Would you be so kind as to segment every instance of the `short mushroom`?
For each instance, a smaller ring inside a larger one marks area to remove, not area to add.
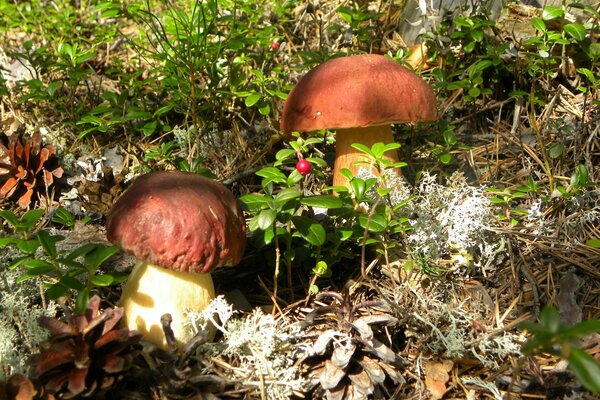
[[[235,265],[240,262],[245,244],[245,223],[240,205],[232,193],[223,185],[213,180],[196,174],[171,171],[150,173],[137,178],[113,206],[107,218],[107,236],[109,240],[126,252],[133,254],[138,260],[124,288],[120,302],[125,314],[124,320],[128,328],[140,331],[145,339],[162,348],[168,347],[161,325],[161,316],[169,312],[172,317],[171,327],[178,343],[185,343],[192,334],[185,326],[187,311],[200,311],[213,299],[215,294],[210,272],[221,265]]]
[[[344,168],[349,168],[355,177],[359,167],[355,163],[362,160],[362,153],[350,146],[354,143],[361,143],[368,147],[378,142],[390,143],[394,141],[390,124],[423,121],[435,121],[438,117],[436,97],[428,85],[414,73],[393,60],[381,55],[369,54],[363,54],[332,59],[314,68],[301,78],[287,97],[283,110],[280,129],[285,133],[295,131],[304,132],[325,129],[336,129],[336,153],[333,178],[333,185],[346,185],[346,178],[339,172]],[[397,151],[390,151],[385,155],[391,162],[398,162]]]

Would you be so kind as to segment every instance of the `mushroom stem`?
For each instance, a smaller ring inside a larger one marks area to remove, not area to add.
[[[187,342],[193,335],[186,323],[189,319],[185,314],[189,311],[201,312],[215,296],[213,282],[210,273],[205,274],[182,272],[177,272],[138,260],[123,290],[120,302],[120,306],[124,308],[124,323],[130,329],[140,331],[146,340],[165,350],[169,348],[162,326],[161,317],[166,313],[170,313],[172,317],[171,328],[180,345]]]
[[[360,143],[370,148],[374,143],[381,142],[385,144],[394,142],[393,135],[390,124],[359,128],[355,128],[337,129],[336,136],[336,156],[334,165],[333,182],[333,186],[347,186],[347,180],[340,172],[342,168],[346,168],[350,170],[355,177],[361,167],[368,168],[368,165],[356,164],[357,161],[366,161],[364,153],[352,147],[352,143]],[[395,163],[399,161],[396,150],[391,150],[385,153],[385,158]],[[374,175],[378,175],[378,171],[374,168],[370,168]]]

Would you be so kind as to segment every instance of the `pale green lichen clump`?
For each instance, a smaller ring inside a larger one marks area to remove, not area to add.
[[[17,283],[16,280],[20,274],[16,271],[3,270],[0,280],[0,381],[15,373],[26,373],[26,359],[37,350],[39,346],[48,336],[48,332],[38,325],[38,318],[44,315],[53,316],[56,311],[55,303],[51,303],[46,310],[37,304],[36,299],[39,293],[33,282]]]
[[[466,264],[477,252],[480,260],[485,260],[495,254],[500,242],[498,236],[490,229],[495,219],[492,204],[486,195],[482,186],[472,186],[467,183],[466,179],[462,173],[456,172],[448,178],[445,185],[438,183],[434,175],[425,174],[418,187],[418,197],[410,206],[416,217],[411,219],[412,230],[408,238],[410,244],[413,251],[430,260],[436,260],[448,257],[451,253],[466,254],[471,256],[464,259]]]
[[[239,363],[239,368],[232,369],[232,379],[241,381],[244,385],[260,387],[265,386],[268,399],[288,399],[294,391],[301,391],[308,383],[301,375],[300,369],[294,364],[298,358],[296,353],[301,350],[294,345],[302,337],[298,326],[289,322],[285,317],[275,318],[271,315],[265,314],[259,309],[254,309],[252,313],[240,318],[233,318],[232,306],[227,303],[223,297],[219,296],[215,299],[200,313],[189,313],[190,329],[196,332],[200,329],[206,329],[211,322],[223,335],[224,339],[220,342],[205,344],[201,351],[221,355]]]

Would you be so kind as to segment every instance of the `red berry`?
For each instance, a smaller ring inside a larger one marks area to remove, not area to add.
[[[307,175],[311,170],[311,164],[309,161],[302,159],[297,162],[296,166],[296,170],[302,175]]]
[[[274,42],[270,45],[270,49],[273,50],[277,50],[279,48],[279,44],[278,42]]]

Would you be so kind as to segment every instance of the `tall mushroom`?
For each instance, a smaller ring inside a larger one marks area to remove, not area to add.
[[[349,168],[355,176],[359,167],[355,165],[356,160],[360,162],[362,153],[352,147],[352,143],[361,143],[369,147],[378,142],[389,143],[394,141],[390,124],[423,121],[432,121],[438,118],[436,97],[427,84],[415,74],[391,59],[380,55],[370,54],[362,54],[329,60],[313,69],[300,79],[288,96],[284,105],[280,127],[283,132],[299,131],[303,132],[324,129],[336,129],[336,152],[333,181],[333,185],[346,185],[346,180],[340,173],[341,168]],[[398,162],[397,151],[390,151],[385,155],[391,162]]]
[[[236,265],[241,261],[245,243],[245,223],[239,203],[232,193],[222,184],[196,174],[171,171],[150,173],[137,178],[111,209],[107,219],[107,236],[109,240],[126,252],[133,254],[138,260],[124,288],[120,302],[125,314],[125,322],[128,328],[140,331],[147,340],[163,348],[168,347],[161,323],[161,316],[169,312],[172,317],[171,327],[177,341],[184,344],[191,336],[184,326],[188,310],[200,311],[215,297],[214,288],[210,272],[221,265]]]

